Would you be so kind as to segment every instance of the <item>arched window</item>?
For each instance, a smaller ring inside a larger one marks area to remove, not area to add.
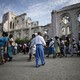
[[[63,26],[62,31],[62,35],[65,35],[65,28]]]
[[[71,34],[70,27],[70,15],[67,13],[63,14],[61,16],[61,22],[60,20],[61,24],[60,22],[61,26],[61,31],[62,35],[69,36],[67,35]]]
[[[43,32],[43,36],[45,40],[48,40],[49,38],[48,33],[48,29],[46,28],[44,28]]]
[[[12,27],[12,22],[10,22],[10,30]]]
[[[14,22],[13,24],[13,30],[14,28]]]
[[[67,26],[67,34],[69,35],[71,33],[70,28],[71,27]]]
[[[44,30],[44,34],[48,34],[48,29],[46,27]]]
[[[68,24],[70,21],[70,16],[67,14],[63,14],[63,16],[61,18],[61,22],[64,24]]]
[[[80,22],[80,11],[78,14],[77,20]]]
[[[78,25],[79,36],[80,38],[80,9],[77,13],[77,17]]]

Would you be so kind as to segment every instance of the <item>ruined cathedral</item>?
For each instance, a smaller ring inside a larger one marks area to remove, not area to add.
[[[7,33],[10,34],[14,35],[14,39],[19,38],[24,38],[26,37],[30,39],[32,34],[34,33],[38,33],[36,32],[41,31],[45,40],[47,40],[51,38],[54,38],[56,36],[64,38],[68,36],[68,37],[72,38],[76,38],[75,39],[77,42],[80,38],[80,3],[76,3],[78,4],[75,4],[68,6],[61,8],[63,9],[56,10],[52,10],[51,15],[51,23],[48,24],[44,26],[39,26],[39,22],[37,21],[33,22],[31,19],[31,18],[28,17],[26,13],[20,14],[21,15],[16,15],[16,14],[12,12],[8,12],[3,15],[2,20],[2,24],[0,24],[0,30],[3,29],[3,31],[9,32]],[[2,25],[2,29],[1,27]]]
[[[51,20],[52,26],[52,33],[53,37],[56,36],[63,37],[63,38],[68,36],[68,37],[72,38],[76,38],[75,39],[77,42],[80,37],[80,3],[76,4],[75,4],[68,6],[62,8],[62,9],[55,11],[57,10],[53,10],[51,14],[52,18]]]

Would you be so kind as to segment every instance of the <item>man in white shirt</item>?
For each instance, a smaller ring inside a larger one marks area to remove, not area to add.
[[[42,36],[41,32],[38,32],[38,34],[35,38],[34,43],[36,46],[36,67],[40,67],[40,61],[41,59],[41,64],[44,65],[45,64],[44,55],[44,51],[43,46],[46,46],[46,43],[43,37]]]

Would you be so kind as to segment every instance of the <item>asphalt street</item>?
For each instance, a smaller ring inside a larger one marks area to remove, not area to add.
[[[32,57],[32,61],[31,62],[27,62],[28,56],[29,55],[18,54],[13,56],[13,60],[12,62],[8,62],[3,65],[0,65],[0,80],[80,80],[80,57],[75,56],[71,57],[69,55],[66,59],[66,57],[62,58],[59,58],[53,59],[51,55],[50,58],[47,58],[45,57],[46,64],[43,66],[41,66],[38,68],[35,67],[35,59],[36,58]]]

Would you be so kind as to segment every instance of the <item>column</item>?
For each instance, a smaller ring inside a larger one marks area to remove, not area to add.
[[[30,40],[32,34],[31,30],[31,26],[29,29],[29,38]]]
[[[24,37],[23,30],[21,30],[21,39],[25,38]]]

